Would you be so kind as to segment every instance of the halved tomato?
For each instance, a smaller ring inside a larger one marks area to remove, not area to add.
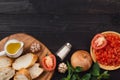
[[[105,47],[107,45],[107,41],[105,37],[103,37],[105,36],[101,34],[97,34],[97,36],[96,34],[94,38],[93,38],[91,43],[93,48],[97,50],[97,49],[101,49]]]
[[[46,56],[42,58],[42,64],[43,68],[47,71],[53,71],[55,69],[56,65],[56,57],[52,54],[47,54]]]

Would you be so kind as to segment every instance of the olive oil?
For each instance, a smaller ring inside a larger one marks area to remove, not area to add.
[[[7,49],[8,53],[13,54],[15,54],[19,49],[21,45],[20,43],[10,43],[9,45],[8,43]]]

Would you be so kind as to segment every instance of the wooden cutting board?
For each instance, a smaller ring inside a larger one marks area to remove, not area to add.
[[[0,41],[0,51],[2,51],[4,47],[4,45],[8,40],[12,39],[16,39],[20,41],[24,42],[24,50],[22,55],[26,54],[30,52],[31,52],[30,49],[31,44],[35,42],[39,43],[41,46],[41,50],[38,52],[34,54],[36,54],[40,57],[39,58],[37,62],[41,63],[40,62],[41,58],[47,54],[45,53],[52,54],[48,48],[42,43],[33,37],[24,33],[18,33],[16,34],[11,35],[7,37],[6,37]],[[55,71],[47,72],[44,71],[42,75],[41,75],[36,79],[33,80],[50,80],[54,72]]]

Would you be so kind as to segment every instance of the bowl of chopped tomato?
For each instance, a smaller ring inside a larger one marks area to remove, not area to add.
[[[92,58],[94,62],[97,62],[102,69],[109,70],[115,70],[119,68],[120,68],[120,34],[118,32],[110,31],[106,31],[95,35],[92,40],[91,42],[90,53]]]

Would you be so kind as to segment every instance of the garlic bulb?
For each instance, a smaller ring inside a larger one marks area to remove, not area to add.
[[[59,64],[58,68],[58,72],[63,73],[65,73],[66,72],[68,68],[66,64],[62,62],[62,63]]]
[[[41,48],[40,44],[35,42],[31,44],[33,45],[30,46],[30,50],[34,53],[34,52],[38,52]]]

